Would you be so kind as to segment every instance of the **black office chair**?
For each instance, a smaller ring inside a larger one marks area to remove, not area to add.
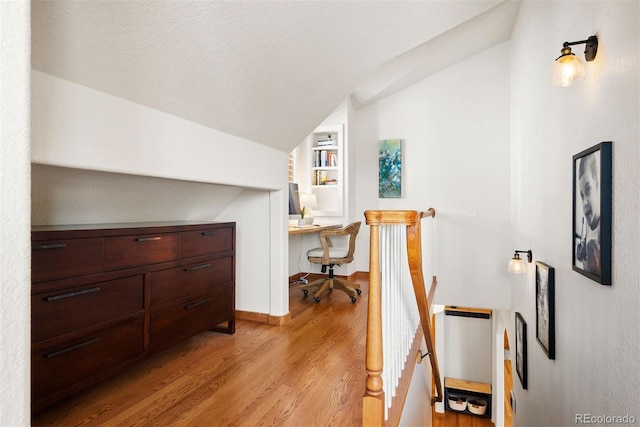
[[[328,268],[329,272],[328,277],[319,279],[307,284],[301,286],[303,293],[308,296],[309,289],[317,289],[314,294],[314,300],[319,303],[320,297],[325,291],[336,289],[343,291],[349,295],[354,304],[356,301],[356,294],[361,295],[360,285],[335,277],[333,269],[334,266],[352,262],[355,249],[355,241],[360,228],[361,222],[355,222],[345,227],[338,229],[327,230],[320,232],[320,240],[322,247],[310,249],[307,253],[308,260],[313,263],[322,264],[321,273],[326,273]],[[348,243],[348,247],[334,247],[330,237],[349,236]]]

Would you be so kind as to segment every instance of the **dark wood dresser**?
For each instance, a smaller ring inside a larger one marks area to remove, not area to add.
[[[164,222],[159,223],[140,223],[33,227],[32,235],[32,407],[35,411],[106,378],[149,355],[206,330],[235,333],[235,223]]]

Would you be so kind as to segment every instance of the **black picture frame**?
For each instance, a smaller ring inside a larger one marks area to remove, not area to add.
[[[577,272],[603,285],[611,285],[612,260],[611,255],[612,229],[612,142],[602,142],[573,156],[573,190],[572,269]]]
[[[516,312],[515,323],[516,347],[516,370],[521,382],[523,389],[527,389],[527,326],[525,320],[519,312]]]
[[[549,359],[555,359],[555,269],[552,267],[542,262],[536,262],[536,338],[541,347]]]

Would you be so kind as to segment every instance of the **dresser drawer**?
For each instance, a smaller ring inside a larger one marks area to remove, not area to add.
[[[84,239],[76,239],[37,241],[32,242],[32,282],[35,283],[64,278],[91,274],[100,272],[102,266],[103,246],[103,238],[88,238]]]
[[[196,256],[216,252],[229,251],[233,250],[233,232],[232,228],[214,228],[207,230],[191,231],[183,233],[183,257],[189,257]]]
[[[179,259],[181,255],[181,247],[182,241],[180,233],[161,233],[157,234],[139,235],[109,237],[105,238],[104,263],[104,271],[110,271],[120,269],[164,262]]]
[[[193,294],[230,283],[233,279],[233,259],[229,257],[208,260],[176,268],[151,273],[151,307],[153,309],[162,304]]]
[[[95,283],[86,286],[45,293],[32,296],[32,342],[38,342],[42,340],[73,331],[121,316],[143,310],[143,276],[140,275],[111,281]]]
[[[143,319],[136,319],[113,328],[72,341],[60,346],[52,348],[32,354],[32,400],[38,400],[43,398],[88,377],[99,373],[103,370],[130,359],[142,353],[144,349],[143,338]]]
[[[188,301],[151,316],[151,343],[153,351],[160,350],[205,330],[210,329],[219,324],[232,318],[234,314],[233,287],[230,283],[228,286],[216,289],[210,292],[201,294]]]

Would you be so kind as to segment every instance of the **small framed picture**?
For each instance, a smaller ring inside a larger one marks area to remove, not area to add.
[[[516,340],[516,370],[521,382],[523,389],[527,389],[527,325],[520,313],[516,312],[515,326]]]
[[[611,252],[612,230],[612,142],[603,142],[573,156],[573,227],[572,234],[573,256],[573,270],[603,285],[611,285],[611,273],[612,265]]]
[[[379,198],[398,198],[402,197],[402,151],[403,139],[389,139],[387,140],[380,140],[378,150],[379,174],[378,187],[379,185]]]
[[[555,359],[555,269],[544,263],[536,261],[536,339],[549,359]]]

